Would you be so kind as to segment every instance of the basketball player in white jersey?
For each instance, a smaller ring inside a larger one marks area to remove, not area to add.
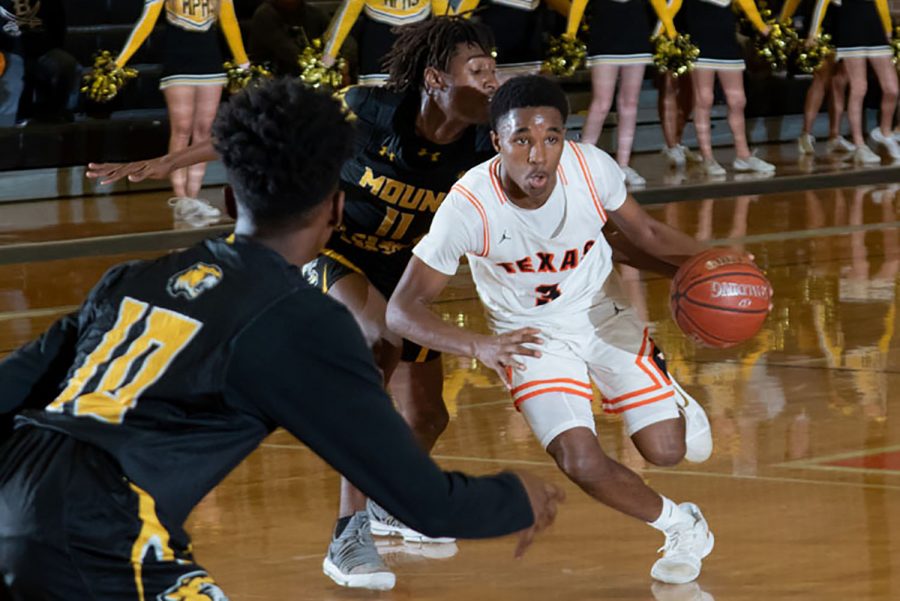
[[[470,170],[452,189],[436,213],[429,232],[415,248],[414,255],[388,305],[387,322],[392,331],[428,348],[475,357],[498,372],[508,385],[516,407],[522,412],[539,441],[571,480],[600,502],[646,522],[666,534],[663,556],[652,567],[651,576],[666,583],[686,583],[698,578],[702,559],[712,551],[714,539],[699,508],[693,503],[678,504],[650,489],[637,474],[607,456],[598,443],[591,407],[593,381],[602,393],[604,411],[621,415],[629,434],[642,455],[654,465],[671,466],[683,460],[704,461],[713,450],[709,423],[702,408],[671,380],[648,332],[615,288],[610,248],[601,230],[609,219],[644,252],[673,267],[706,248],[688,236],[649,217],[626,192],[623,173],[611,157],[595,147],[565,141],[568,101],[558,85],[538,75],[513,78],[499,88],[491,103],[492,140],[499,156]],[[463,256],[467,257],[480,299],[487,309],[494,335],[482,335],[444,322],[428,308],[450,280]]]

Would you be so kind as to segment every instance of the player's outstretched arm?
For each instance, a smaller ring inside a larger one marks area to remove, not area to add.
[[[551,524],[564,493],[557,487],[533,476],[505,473],[484,477],[441,471],[420,445],[385,393],[379,372],[355,321],[346,309],[312,290],[304,290],[274,305],[251,324],[234,344],[235,350],[226,369],[226,402],[258,415],[271,428],[281,424],[366,494],[411,527],[428,535],[467,538],[493,537],[524,531],[520,547],[526,546],[531,534]]]
[[[651,217],[641,207],[632,197],[628,196],[624,203],[617,210],[608,212],[609,218],[620,232],[626,237],[631,246],[668,265],[678,267],[689,258],[707,249],[707,246],[684,233]]]
[[[100,183],[105,185],[126,178],[132,182],[139,182],[148,179],[165,179],[175,170],[196,164],[219,159],[211,139],[179,151],[151,159],[127,163],[89,163],[85,176],[91,179],[101,179]]]
[[[525,328],[500,335],[489,335],[476,333],[445,322],[430,309],[430,305],[447,285],[451,277],[432,268],[419,258],[414,256],[409,263],[400,282],[389,300],[386,317],[388,328],[397,334],[425,347],[444,352],[474,357],[497,372],[504,381],[508,380],[507,368],[524,369],[515,356],[540,356],[540,351],[523,346],[527,343],[542,344],[537,328]]]

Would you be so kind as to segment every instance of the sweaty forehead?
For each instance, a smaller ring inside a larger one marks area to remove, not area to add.
[[[564,129],[563,117],[556,107],[528,107],[509,110],[498,122],[498,131],[511,133],[519,130],[540,128],[545,129],[553,128]]]

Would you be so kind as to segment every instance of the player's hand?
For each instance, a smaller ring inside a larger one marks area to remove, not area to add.
[[[544,530],[554,522],[557,514],[557,505],[565,501],[565,492],[559,486],[545,481],[527,472],[520,471],[515,472],[522,483],[527,493],[534,517],[534,522],[532,526],[520,532],[514,555],[517,559],[522,557],[533,541],[536,534]]]
[[[510,384],[509,369],[525,370],[525,365],[514,357],[518,356],[541,357],[541,352],[536,349],[526,347],[525,344],[543,344],[543,340],[539,336],[540,330],[533,328],[523,328],[499,335],[485,336],[476,345],[474,356],[483,364],[495,370],[506,384]]]
[[[336,57],[333,57],[326,54],[322,58],[322,63],[325,67],[330,68],[336,63]]]
[[[127,177],[130,182],[138,182],[148,179],[165,179],[171,172],[171,168],[168,162],[164,157],[154,159],[127,163],[89,163],[85,176],[91,179],[100,179],[100,183],[104,185],[118,181]]]

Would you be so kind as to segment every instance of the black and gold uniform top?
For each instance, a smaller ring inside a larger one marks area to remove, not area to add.
[[[56,323],[47,333],[0,363],[0,418],[30,406],[16,417],[16,426],[49,428],[105,450],[119,463],[125,477],[152,496],[163,525],[178,529],[195,505],[278,426],[283,426],[367,494],[411,526],[434,535],[473,537],[503,535],[531,525],[533,518],[524,488],[513,474],[477,478],[441,471],[421,448],[384,391],[381,377],[355,321],[345,308],[306,283],[299,270],[270,249],[250,239],[214,239],[153,261],[126,263],[112,269],[92,291],[78,313]]]
[[[242,40],[233,0],[145,0],[142,14],[116,60],[116,64],[121,67],[125,65],[149,36],[164,7],[166,14],[167,24],[189,31],[206,32],[218,21],[235,62],[240,65],[249,62]]]
[[[415,131],[415,117],[418,113],[419,93],[398,94],[382,88],[360,86],[349,89],[344,98],[347,107],[356,115],[357,139],[353,157],[345,163],[341,172],[341,186],[346,195],[343,231],[335,234],[328,247],[338,252],[347,248],[385,255],[406,252],[408,256],[415,243],[427,233],[435,212],[454,183],[469,169],[493,155],[487,128],[470,127],[459,140],[447,145],[436,145],[418,136]]]

